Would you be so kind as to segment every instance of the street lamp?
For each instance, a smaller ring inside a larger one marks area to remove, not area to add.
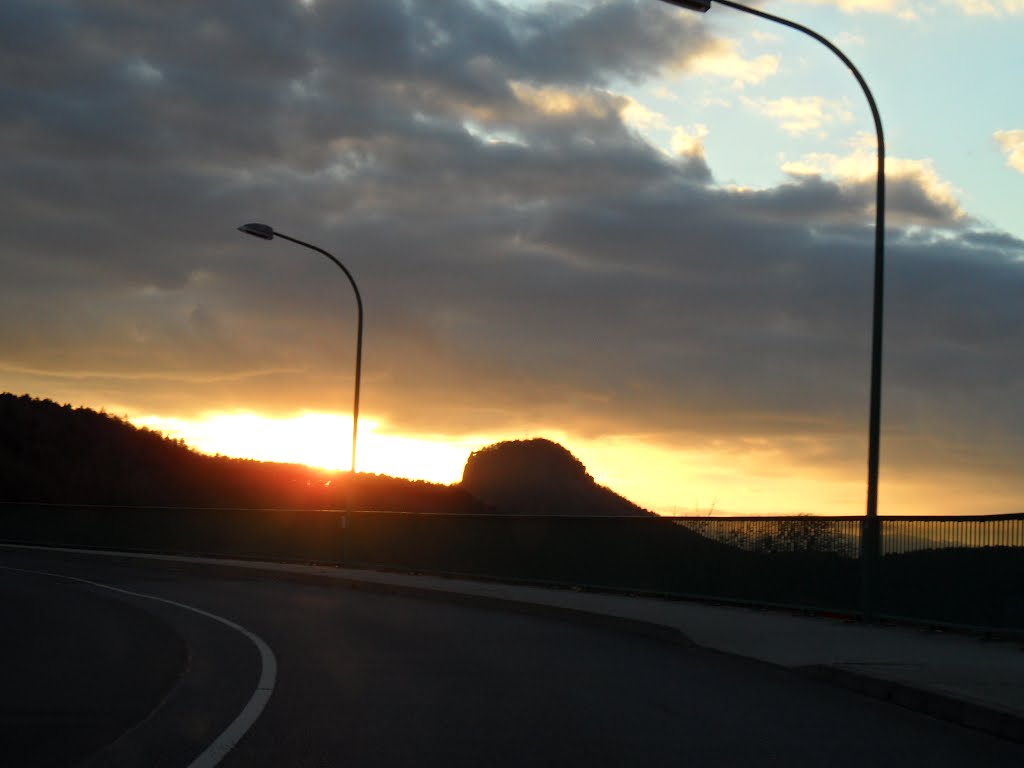
[[[351,471],[354,476],[356,469],[356,454],[360,393],[362,357],[363,327],[363,305],[360,293],[355,281],[348,269],[335,257],[327,251],[309,243],[297,239],[276,231],[271,226],[259,223],[249,223],[238,227],[239,231],[266,240],[271,240],[276,236],[318,252],[325,256],[342,270],[352,286],[357,301],[358,313],[353,414],[351,465]]]
[[[729,0],[713,0],[717,3],[782,25],[804,33],[826,46],[848,67],[860,86],[867,100],[874,121],[877,143],[876,215],[874,245],[874,271],[868,450],[867,504],[862,533],[862,559],[863,569],[861,603],[863,618],[870,621],[874,618],[874,583],[880,540],[877,516],[881,399],[881,376],[883,325],[885,179],[884,170],[884,138],[880,116],[873,96],[864,78],[847,56],[826,38],[802,25]],[[661,0],[668,4],[703,13],[709,11],[712,0]]]

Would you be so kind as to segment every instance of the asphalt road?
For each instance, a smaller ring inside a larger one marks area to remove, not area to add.
[[[200,754],[212,766],[220,756],[206,750],[252,701],[267,662],[245,630],[266,642],[276,662],[276,676],[265,708],[218,765],[225,766],[781,766],[1024,766],[1024,748],[757,663],[593,626],[436,601],[361,592],[312,581],[288,580],[239,570],[0,550],[0,604],[4,632],[0,694],[0,765],[188,765]],[[175,601],[237,624],[235,629],[212,617],[140,595]],[[93,581],[94,585],[25,571],[63,574]],[[100,583],[139,594],[133,596],[101,588]],[[14,640],[6,628],[21,626]]]

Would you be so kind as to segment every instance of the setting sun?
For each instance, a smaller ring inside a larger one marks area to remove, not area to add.
[[[206,414],[195,420],[147,416],[130,419],[135,425],[156,430],[176,439],[180,438],[193,448],[204,453],[276,462],[297,463],[333,470],[349,469],[351,461],[351,416],[307,411],[292,416],[272,417],[249,412],[217,412]],[[356,462],[358,471],[448,484],[459,481],[469,452],[482,445],[479,440],[401,436],[387,433],[378,422],[371,419],[360,419]]]

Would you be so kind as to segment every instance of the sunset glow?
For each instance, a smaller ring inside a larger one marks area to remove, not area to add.
[[[297,463],[333,470],[348,470],[351,463],[351,417],[332,413],[305,412],[290,416],[272,417],[241,411],[209,413],[194,421],[149,415],[131,419],[138,426],[153,429],[175,439],[180,438],[196,450],[208,454],[286,463]],[[467,455],[479,443],[394,435],[381,430],[379,423],[369,419],[360,419],[357,451],[357,471],[449,484],[460,481]]]
[[[760,446],[749,446],[744,455],[728,455],[724,449],[701,451],[674,451],[635,437],[587,440],[556,429],[540,430],[538,434],[512,433],[468,436],[402,435],[389,432],[373,419],[360,419],[357,471],[449,484],[459,482],[469,453],[494,442],[542,435],[568,446],[599,484],[606,485],[640,505],[662,514],[710,514],[739,509],[749,514],[775,514],[791,512],[826,514],[852,514],[861,486],[859,479],[840,491],[829,487],[829,479],[806,474],[777,476],[773,452]],[[305,412],[287,416],[263,416],[249,411],[207,413],[194,421],[150,415],[131,418],[132,422],[183,441],[202,453],[277,462],[294,463],[335,470],[349,469],[351,416],[331,413]],[[796,485],[802,490],[803,504],[790,504]],[[750,482],[749,475],[760,476],[760,482]]]
[[[178,4],[19,2],[7,72],[6,113],[20,116],[0,158],[5,204],[0,209],[1,378],[5,390],[121,415],[213,454],[348,470],[356,368],[362,373],[357,471],[455,484],[471,452],[500,441],[544,437],[564,445],[600,483],[649,510],[673,514],[865,514],[873,296],[884,295],[879,515],[1013,513],[1022,510],[1024,432],[1024,121],[1016,98],[1024,8],[1019,2],[945,3],[938,13],[905,1],[769,0],[764,8],[806,26],[841,48],[871,87],[885,126],[885,286],[873,287],[877,136],[857,78],[818,42],[725,7],[700,15],[655,0],[453,2],[254,3],[242,26],[228,4],[208,3],[196,14]],[[353,292],[334,264],[294,242],[258,241],[235,228],[257,220],[344,263],[365,306],[365,340],[359,346]],[[103,106],[116,105],[117,119],[96,123]],[[254,103],[260,116],[238,122]]]
[[[780,514],[861,515],[864,487],[859,465],[844,474],[785,454],[787,448],[757,440],[711,444],[699,450],[677,450],[639,436],[584,438],[556,429],[482,435],[404,435],[390,432],[377,419],[360,419],[358,471],[446,484],[459,483],[469,453],[497,441],[543,436],[565,445],[581,460],[595,480],[649,510],[666,515],[776,515]],[[151,428],[207,454],[305,465],[346,471],[350,464],[351,417],[340,413],[308,412],[276,416],[237,411],[209,413],[193,420],[148,415],[130,418],[136,426]],[[887,485],[888,514],[983,513],[1005,503],[1005,496],[996,489],[971,488],[973,503],[969,509],[928,482],[912,479]],[[803,445],[800,450],[813,455],[816,447]]]

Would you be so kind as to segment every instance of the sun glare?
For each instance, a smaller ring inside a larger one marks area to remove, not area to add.
[[[133,424],[158,431],[174,439],[180,439],[196,450],[208,454],[275,462],[296,463],[333,470],[347,470],[351,463],[351,417],[329,413],[307,412],[285,417],[269,417],[249,412],[207,413],[195,420],[148,416],[131,418]],[[453,441],[449,438],[414,437],[389,434],[373,419],[360,419],[357,452],[357,471],[445,483],[459,482],[468,454],[482,444],[475,440]]]

